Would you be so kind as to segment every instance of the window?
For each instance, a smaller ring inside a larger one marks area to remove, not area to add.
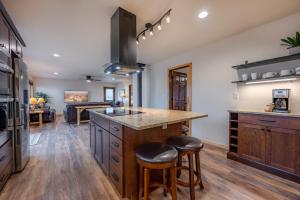
[[[115,101],[115,88],[109,87],[104,87],[104,101],[106,102]]]

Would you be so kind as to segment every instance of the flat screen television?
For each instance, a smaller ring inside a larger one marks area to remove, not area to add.
[[[88,102],[88,91],[64,91],[64,101],[65,103],[74,102]]]

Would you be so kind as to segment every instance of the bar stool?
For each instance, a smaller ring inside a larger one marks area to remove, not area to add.
[[[158,143],[147,143],[139,146],[136,150],[136,158],[139,165],[139,199],[142,199],[142,195],[144,192],[144,200],[148,200],[149,190],[150,187],[164,187],[164,192],[168,191],[172,194],[172,199],[177,200],[176,185],[176,165],[178,153],[176,149],[170,145]],[[154,183],[149,186],[149,176],[150,170],[154,170],[163,170],[163,184],[159,183]],[[171,180],[168,186],[166,182],[165,171],[169,169],[171,177],[170,175]]]
[[[195,186],[199,184],[200,188],[200,189],[204,189],[201,176],[200,157],[200,152],[204,145],[203,144],[199,139],[193,137],[187,136],[177,136],[168,139],[167,143],[173,146],[177,149],[178,153],[177,174],[177,178],[179,178],[181,174],[181,170],[189,170],[189,182],[184,182],[180,180],[177,180],[177,184],[185,187],[189,187],[190,189],[190,196],[191,200],[195,200]],[[189,166],[182,166],[182,157],[187,154],[189,162]],[[196,172],[194,169],[194,157],[195,155],[196,167]],[[198,178],[194,182],[194,175]]]

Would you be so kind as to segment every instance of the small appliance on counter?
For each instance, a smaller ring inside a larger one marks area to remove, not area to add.
[[[273,101],[274,107],[273,112],[285,113],[289,113],[290,111],[290,97],[289,99],[290,93],[290,89],[274,89],[273,92]]]

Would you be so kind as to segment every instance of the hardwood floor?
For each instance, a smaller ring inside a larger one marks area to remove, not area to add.
[[[41,132],[41,136],[37,145],[31,146],[31,159],[23,172],[12,176],[3,190],[0,195],[0,200],[81,200],[92,200],[119,199],[113,188],[89,152],[89,132],[87,124],[83,124],[79,127],[64,123],[62,118],[59,117],[56,124],[45,124],[43,129],[37,128],[32,129],[33,134]],[[196,199],[211,199],[215,200],[222,199],[238,200],[281,199],[295,199],[300,200],[300,185],[239,163],[226,159],[226,151],[207,144],[201,154],[202,167],[203,171],[204,190],[200,191],[199,186],[196,190]],[[189,189],[179,187],[178,190],[178,199],[189,199]],[[170,197],[165,198],[162,194],[162,190],[158,189],[150,194],[151,199],[170,199]]]

